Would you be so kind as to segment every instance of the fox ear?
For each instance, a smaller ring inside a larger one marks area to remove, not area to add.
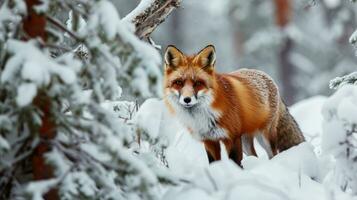
[[[199,62],[202,67],[202,68],[209,69],[213,69],[215,65],[216,59],[215,47],[212,45],[208,45],[199,52],[196,57],[197,57]]]
[[[184,57],[182,52],[174,46],[173,45],[169,45],[166,49],[164,56],[165,63],[166,67],[176,68],[177,67],[180,65]]]

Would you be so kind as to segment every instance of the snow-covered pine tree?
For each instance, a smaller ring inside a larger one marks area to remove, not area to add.
[[[353,72],[342,77],[337,77],[330,81],[330,88],[337,90],[326,102],[323,108],[324,124],[323,123],[324,133],[322,139],[322,146],[325,153],[332,155],[336,161],[336,165],[333,171],[332,180],[331,180],[333,184],[337,184],[342,190],[355,196],[357,195],[357,119],[356,115],[357,109],[357,72]],[[349,42],[356,47],[357,35],[356,30],[350,37]]]
[[[357,120],[356,116],[357,108],[357,86],[348,84],[346,84],[337,90],[335,94],[328,98],[323,108],[323,124],[322,147],[323,152],[327,155],[331,155],[334,157],[336,165],[333,170],[329,183],[332,184],[332,189],[336,185],[340,187],[344,191],[353,195],[357,195]]]
[[[120,85],[125,88],[129,96],[146,97],[158,94],[160,81],[159,67],[161,59],[155,48],[139,39],[147,37],[181,1],[177,0],[160,1],[156,0],[143,0],[137,8],[122,21],[112,4],[107,0],[6,0],[0,4],[0,163],[0,199],[121,199],[125,198],[136,199],[156,199],[159,182],[168,180],[156,170],[155,161],[143,159],[141,155],[136,155],[130,145],[134,142],[135,128],[125,119],[118,119],[100,105],[104,100],[119,100],[122,93]],[[70,15],[67,26],[57,18],[59,11],[62,16]]]

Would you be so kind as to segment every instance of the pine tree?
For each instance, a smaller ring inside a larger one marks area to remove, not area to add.
[[[100,105],[106,100],[119,101],[123,93],[139,99],[159,94],[161,74],[159,68],[161,61],[160,55],[155,48],[139,39],[147,39],[156,26],[162,22],[174,8],[179,5],[180,0],[156,1],[143,1],[135,10],[122,20],[112,4],[106,0],[93,1],[89,0],[5,0],[0,6],[0,164],[0,199],[7,199],[121,199],[125,198],[136,199],[156,199],[159,182],[169,182],[155,170],[155,163],[136,154],[132,146],[135,141],[135,127],[127,121],[131,116],[118,118]],[[57,18],[69,15],[67,25]],[[131,103],[119,102],[124,105]]]
[[[327,101],[324,106],[323,115],[324,113],[324,134],[322,140],[322,146],[326,152],[331,154],[337,162],[333,172],[333,184],[337,184],[342,190],[352,194],[353,196],[357,195],[357,166],[356,168],[357,160],[357,120],[356,115],[357,106],[355,103],[357,100],[357,71],[341,77],[337,77],[330,81],[330,88],[337,90]],[[351,45],[356,46],[357,37],[356,30],[350,37],[349,41]]]

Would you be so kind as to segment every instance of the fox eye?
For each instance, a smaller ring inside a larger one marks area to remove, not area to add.
[[[194,87],[199,87],[204,85],[205,84],[201,81],[197,81],[194,83]]]
[[[183,86],[183,81],[181,80],[176,80],[172,83],[175,85],[179,86]]]

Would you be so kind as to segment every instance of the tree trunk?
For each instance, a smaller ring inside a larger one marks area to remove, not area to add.
[[[280,49],[279,56],[278,61],[279,59],[280,74],[282,82],[282,94],[287,105],[294,103],[296,91],[296,87],[294,87],[293,80],[294,82],[295,66],[291,62],[289,57],[294,45],[293,41],[289,36],[285,36],[282,42],[282,45]],[[291,19],[291,11],[292,13],[291,2],[288,0],[274,0],[275,7],[276,11],[275,10],[276,15],[275,17],[276,21],[276,25],[283,30],[287,26]]]
[[[34,104],[41,110],[42,114],[42,124],[39,130],[40,143],[36,147],[32,156],[32,172],[34,180],[39,180],[48,179],[53,177],[53,168],[45,162],[44,154],[50,150],[50,147],[47,141],[53,139],[55,136],[55,125],[52,119],[50,111],[51,98],[39,92],[37,96],[34,101]],[[46,25],[46,19],[44,15],[39,15],[34,11],[33,7],[41,3],[39,0],[26,0],[27,10],[28,15],[23,22],[23,28],[25,32],[29,38],[39,38],[46,42],[46,33],[45,29]],[[52,189],[44,195],[44,199],[54,200],[59,199],[58,193],[56,189]]]
[[[288,105],[292,105],[294,103],[295,99],[296,89],[293,82],[294,81],[295,67],[291,62],[289,58],[291,50],[293,49],[293,44],[294,46],[292,39],[288,37],[284,37],[282,45],[279,54],[280,74],[282,82],[282,93],[284,98],[284,102]]]

